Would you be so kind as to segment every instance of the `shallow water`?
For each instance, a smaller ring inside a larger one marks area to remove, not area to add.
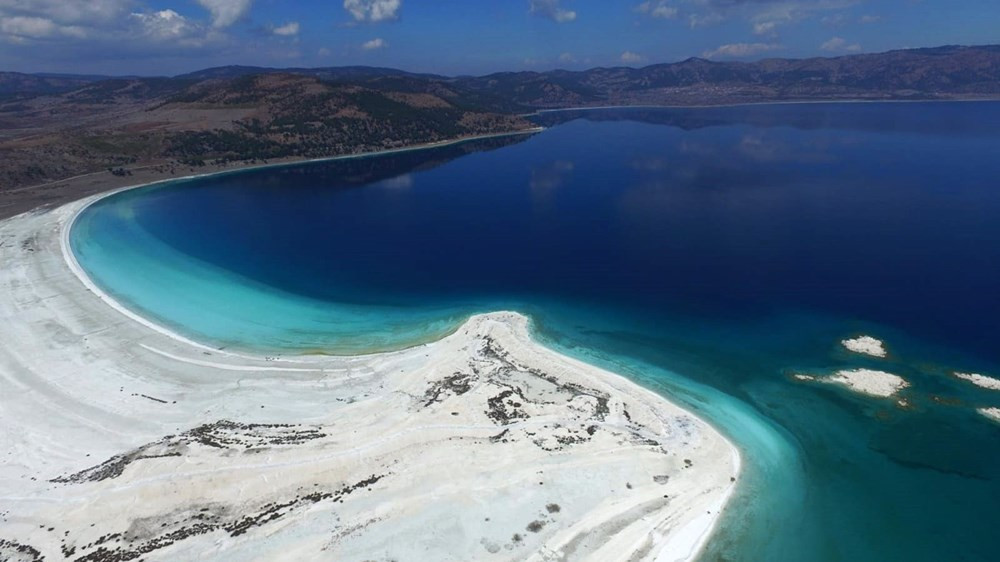
[[[293,352],[351,353],[393,348],[439,338],[472,312],[513,308],[530,314],[544,343],[629,376],[708,418],[744,450],[746,475],[705,560],[989,560],[1000,545],[995,510],[1000,500],[1000,427],[974,414],[972,406],[1000,405],[1000,395],[950,378],[951,369],[1000,375],[1000,152],[1000,103],[950,104],[822,104],[675,110],[631,110],[547,113],[538,118],[551,128],[540,134],[393,155],[229,174],[124,192],[101,200],[79,216],[70,240],[81,264],[99,285],[133,308],[182,333],[224,347]],[[857,365],[892,371],[912,381],[911,410],[834,388],[793,382],[791,372],[824,372]],[[892,356],[885,361],[849,355],[836,342],[860,332],[886,339]]]

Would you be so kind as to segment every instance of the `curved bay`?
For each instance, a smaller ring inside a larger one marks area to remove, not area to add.
[[[1000,374],[1000,293],[1000,196],[995,141],[1000,131],[1000,103],[765,106],[709,109],[624,110],[541,115],[550,129],[539,135],[477,142],[413,152],[227,174],[123,192],[98,201],[80,216],[72,232],[73,250],[96,283],[131,307],[184,334],[215,344],[283,353],[354,353],[400,347],[439,338],[472,312],[514,308],[532,315],[539,338],[557,349],[616,370],[674,398],[727,432],[746,451],[746,477],[705,559],[774,560],[988,559],[999,545],[992,529],[1000,486],[999,428],[971,412],[972,405],[1000,405],[1000,397],[948,378],[949,369]],[[912,381],[908,409],[835,388],[794,382],[788,374],[858,367],[884,368]],[[892,356],[884,361],[852,356],[838,347],[840,338],[866,332],[886,340]]]

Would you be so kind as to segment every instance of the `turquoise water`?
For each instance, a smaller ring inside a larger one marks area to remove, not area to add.
[[[511,308],[528,314],[544,344],[631,377],[685,405],[723,430],[744,452],[746,474],[705,560],[990,560],[999,545],[993,511],[1000,501],[1000,427],[973,413],[973,406],[1000,405],[1000,395],[950,378],[951,369],[1000,375],[1000,223],[999,103],[768,106],[690,110],[634,110],[549,113],[538,118],[550,128],[541,134],[376,157],[228,174],[123,192],[99,201],[81,214],[71,233],[72,250],[96,283],[134,309],[183,334],[217,346],[283,353],[353,353],[396,348],[441,337],[474,312]],[[892,371],[912,381],[909,410],[837,389],[793,382],[789,374],[865,366]],[[838,347],[839,339],[865,332],[887,340],[893,357],[883,361],[852,356]]]

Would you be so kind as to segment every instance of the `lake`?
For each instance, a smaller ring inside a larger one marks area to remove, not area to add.
[[[1000,426],[975,413],[975,407],[1000,406],[1000,394],[952,378],[952,371],[1000,374],[1000,103],[970,103],[804,104],[688,109],[636,109],[546,112],[534,118],[548,128],[539,134],[475,141],[425,150],[229,173],[124,191],[100,200],[82,213],[70,233],[73,252],[95,282],[127,306],[177,332],[211,345],[270,353],[362,353],[403,347],[443,337],[474,312],[513,308],[531,316],[538,339],[560,351],[624,374],[678,402],[719,427],[744,451],[746,474],[704,560],[992,560],[1000,547],[997,507],[1000,503]],[[909,407],[791,378],[794,373],[822,374],[858,366],[898,373],[913,384],[904,394]],[[891,356],[884,360],[849,354],[838,341],[862,333],[885,339]]]

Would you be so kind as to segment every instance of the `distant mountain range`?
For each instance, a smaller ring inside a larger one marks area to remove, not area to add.
[[[387,149],[452,139],[528,130],[536,124],[523,117],[540,109],[626,105],[709,105],[784,101],[1000,99],[1000,46],[952,46],[830,58],[770,59],[749,63],[711,61],[697,58],[639,68],[597,68],[584,71],[506,72],[480,76],[442,76],[363,66],[316,68],[217,67],[173,77],[120,77],[0,72],[0,190],[82,175],[108,172],[119,177],[140,169],[163,176],[228,167],[261,161],[313,158]]]
[[[50,94],[70,91],[93,82],[110,78],[105,76],[34,74],[29,74],[14,72],[0,72],[0,95],[11,94]]]
[[[982,46],[950,46],[810,59],[767,59],[755,62],[723,62],[694,58],[679,62],[635,68],[622,67],[598,68],[582,71],[504,72],[481,76],[447,76],[413,73],[395,69],[358,66],[318,68],[273,68],[246,66],[217,67],[168,78],[125,78],[158,84],[153,90],[164,94],[168,89],[176,92],[203,80],[225,80],[261,74],[290,74],[314,77],[322,81],[359,84],[378,88],[388,86],[416,91],[428,91],[442,87],[479,99],[492,109],[505,111],[585,105],[675,104],[679,105],[791,100],[842,99],[928,99],[984,97],[1000,97],[1000,45]],[[0,73],[0,95],[58,94],[103,81],[123,79],[117,77],[7,73]]]

